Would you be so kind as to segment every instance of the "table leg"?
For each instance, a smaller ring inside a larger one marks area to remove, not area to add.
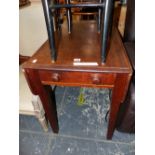
[[[39,96],[41,100],[46,114],[52,128],[54,133],[58,133],[59,128],[58,127],[58,121],[56,108],[55,95],[50,86],[43,86],[40,80],[39,75],[37,71],[32,69],[24,69],[25,76],[27,80],[27,81],[32,93],[35,95],[39,95]]]
[[[110,111],[108,127],[107,135],[107,139],[111,139],[113,135],[113,131],[114,133],[117,117],[117,116],[119,109],[120,105],[123,101],[125,98],[128,88],[131,76],[130,74],[118,74],[116,78],[115,85],[112,91],[112,95]]]

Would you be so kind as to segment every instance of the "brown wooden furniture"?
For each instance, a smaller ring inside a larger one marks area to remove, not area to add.
[[[123,132],[134,133],[135,131],[135,0],[129,0],[127,3],[127,13],[125,26],[124,41],[124,45],[126,50],[133,69],[133,73],[130,84],[126,99],[125,100],[120,109],[117,126],[118,130]]]
[[[31,57],[29,56],[24,56],[19,54],[19,65],[23,63],[29,59]]]
[[[27,6],[31,4],[32,3],[28,0],[19,0],[19,7]]]
[[[54,93],[54,92],[49,85],[66,86],[95,87],[93,88],[108,88],[112,89],[112,94],[108,128],[107,135],[107,139],[111,139],[115,129],[115,125],[120,104],[124,101],[132,73],[132,69],[129,62],[128,58],[119,33],[116,28],[113,28],[111,40],[110,49],[107,56],[105,64],[101,64],[100,41],[100,34],[98,34],[95,22],[91,21],[75,23],[71,34],[69,36],[68,31],[66,26],[62,26],[62,36],[58,38],[57,47],[58,55],[56,63],[52,63],[50,55],[50,49],[48,41],[44,43],[41,47],[23,66],[23,67],[27,81],[33,94],[39,95],[44,107],[47,117],[54,132],[58,134],[58,123]],[[98,65],[94,66],[89,65],[90,62]],[[77,61],[80,65],[74,65]]]

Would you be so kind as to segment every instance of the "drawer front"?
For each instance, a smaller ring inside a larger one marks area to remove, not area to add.
[[[42,83],[46,84],[69,85],[81,85],[85,86],[94,85],[112,85],[114,84],[116,75],[115,74],[101,73],[84,72],[80,72],[64,71],[39,71],[40,78],[42,82]]]

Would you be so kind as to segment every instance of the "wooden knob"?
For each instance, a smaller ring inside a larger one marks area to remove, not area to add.
[[[54,73],[52,76],[52,80],[55,82],[61,81],[60,80],[60,75],[58,73]]]
[[[92,81],[94,85],[95,84],[98,85],[99,83],[100,85],[101,81],[99,77],[93,77]]]

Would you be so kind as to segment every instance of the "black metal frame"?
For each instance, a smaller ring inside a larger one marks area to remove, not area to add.
[[[56,59],[56,50],[55,46],[54,31],[53,16],[50,16],[53,14],[50,9],[49,6],[49,0],[42,0],[42,2],[44,13],[46,23],[48,35],[51,52],[50,52],[51,54],[51,56],[53,63]]]
[[[110,33],[112,25],[112,16],[114,4],[114,0],[106,0],[104,15],[103,17],[102,15],[103,27],[102,33],[101,36],[102,34],[101,41],[102,39],[101,48],[101,59],[102,63],[105,63],[106,59],[107,50],[108,42],[109,37],[108,37]]]
[[[108,39],[109,32],[111,31],[111,25],[113,24],[110,24],[112,18],[113,6],[114,0],[105,0],[105,2],[102,1],[104,0],[99,0],[99,3],[84,3],[74,4],[70,4],[70,0],[65,0],[65,3],[67,4],[54,4],[54,0],[42,0],[42,2],[44,13],[47,29],[49,40],[50,47],[51,51],[51,56],[53,63],[56,59],[56,52],[54,35],[53,12],[56,10],[54,9],[66,8],[67,11],[66,16],[67,14],[68,29],[68,33],[71,33],[72,24],[71,21],[72,21],[71,8],[80,7],[97,7],[98,9],[98,32],[102,31],[101,32],[101,62],[104,63],[105,63],[107,47]],[[102,24],[101,22],[102,20]]]
[[[71,33],[71,27],[72,29],[71,24],[72,17],[71,14],[71,8],[67,8],[67,17],[68,29],[68,33]],[[70,7],[71,3],[70,5],[70,0],[65,0],[67,6],[68,4]],[[53,7],[52,5],[51,9]],[[57,4],[57,6],[58,6],[58,5]]]

